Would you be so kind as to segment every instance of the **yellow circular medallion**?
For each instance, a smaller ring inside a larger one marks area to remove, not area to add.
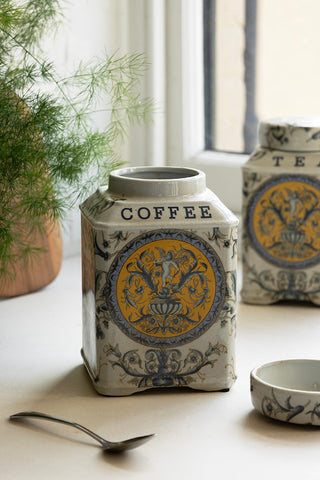
[[[282,267],[295,267],[302,268],[318,262],[320,250],[320,192],[318,183],[311,178],[292,175],[273,179],[262,186],[256,194],[253,201],[249,207],[248,223],[249,233],[254,246],[261,255],[271,262]]]
[[[213,323],[222,304],[225,286],[223,269],[220,260],[213,249],[200,238],[183,232],[171,231],[156,231],[153,236],[149,234],[142,240],[133,242],[115,261],[109,283],[110,293],[109,305],[114,314],[116,322],[124,332],[142,343],[163,346],[184,343],[197,337]]]

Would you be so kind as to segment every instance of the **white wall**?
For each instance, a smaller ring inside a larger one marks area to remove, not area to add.
[[[101,57],[105,51],[110,55],[118,49],[115,39],[117,38],[115,20],[115,9],[119,7],[119,3],[114,0],[69,0],[64,7],[64,18],[58,30],[49,34],[44,40],[43,48],[48,58],[54,62],[59,72],[66,74],[72,73],[75,69],[80,61],[88,61],[94,57]],[[63,223],[64,256],[69,256],[80,252],[80,212],[77,206],[70,213]],[[104,120],[99,120],[100,123]]]

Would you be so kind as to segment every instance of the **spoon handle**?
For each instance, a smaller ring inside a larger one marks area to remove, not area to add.
[[[71,426],[85,433],[93,438],[97,441],[103,446],[113,443],[106,440],[87,428],[77,423],[46,414],[44,413],[32,411],[24,411],[11,415],[9,419],[16,419],[22,417],[29,417],[47,420],[50,421],[60,423]]]

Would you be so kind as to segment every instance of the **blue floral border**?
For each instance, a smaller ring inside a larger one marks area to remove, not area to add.
[[[106,305],[117,325],[126,335],[144,345],[158,347],[169,347],[186,344],[201,336],[217,319],[224,303],[226,292],[226,281],[225,272],[221,260],[213,248],[201,238],[192,233],[183,230],[167,229],[162,229],[145,233],[135,238],[124,247],[117,256],[110,268],[105,287]],[[142,333],[129,324],[121,312],[117,300],[116,288],[118,276],[122,267],[131,254],[140,247],[157,240],[165,239],[180,240],[190,244],[199,249],[206,257],[210,263],[215,274],[216,286],[216,292],[214,300],[208,313],[202,322],[186,333],[169,338],[163,338],[153,337]]]
[[[249,202],[247,213],[246,222],[248,230],[249,238],[256,251],[266,260],[272,264],[282,268],[295,269],[301,269],[309,267],[319,263],[320,259],[320,253],[311,259],[298,262],[290,262],[276,258],[271,255],[261,246],[256,237],[253,226],[253,216],[255,208],[262,195],[270,188],[280,183],[291,181],[299,182],[308,184],[316,188],[320,191],[320,182],[312,177],[301,175],[281,175],[279,176],[275,176],[263,183],[253,194],[253,196]]]

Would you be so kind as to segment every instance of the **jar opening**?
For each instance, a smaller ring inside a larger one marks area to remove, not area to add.
[[[171,167],[131,167],[113,171],[110,175],[109,182],[109,190],[116,193],[128,196],[129,195],[148,196],[152,197],[190,195],[202,192],[206,189],[205,174],[197,169],[184,167]]]
[[[159,168],[154,170],[144,170],[128,172],[125,172],[121,174],[122,177],[135,179],[148,180],[167,180],[180,179],[192,177],[199,175],[198,171],[184,169],[184,170],[175,169],[172,171],[165,168],[163,169]]]

